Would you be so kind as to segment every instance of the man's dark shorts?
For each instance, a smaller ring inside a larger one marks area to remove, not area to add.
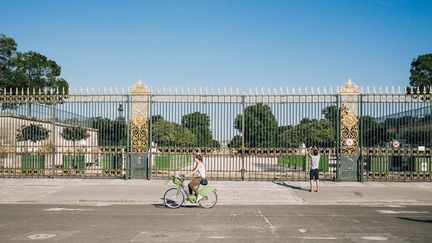
[[[310,180],[316,179],[314,180],[319,180],[319,169],[311,169],[310,172]]]

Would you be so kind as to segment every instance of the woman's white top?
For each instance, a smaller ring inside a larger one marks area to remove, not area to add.
[[[205,178],[206,178],[205,167],[203,163],[202,162],[198,163],[198,165],[197,170],[200,177]]]

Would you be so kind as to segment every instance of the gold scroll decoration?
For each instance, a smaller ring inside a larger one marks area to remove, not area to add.
[[[358,117],[350,113],[348,109],[344,106],[343,106],[341,110],[341,149],[343,154],[355,154],[359,152],[358,149],[358,134],[359,136],[358,127]]]
[[[341,135],[341,150],[342,154],[352,155],[359,153],[359,129],[358,122],[359,124],[358,113],[358,102],[359,88],[349,79],[346,83],[342,88],[340,93],[342,102],[341,111],[341,125],[340,129]]]
[[[147,127],[148,121],[147,115],[148,107],[148,103],[149,89],[139,80],[131,91],[132,104],[132,110],[131,133],[131,147],[132,152],[143,153],[148,151],[148,125]]]

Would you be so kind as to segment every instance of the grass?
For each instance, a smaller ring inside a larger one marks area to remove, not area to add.
[[[155,163],[154,168],[157,169],[167,169],[174,170],[178,169],[183,168],[191,163],[192,163],[192,155],[157,155],[155,158]]]
[[[310,158],[309,156],[301,155],[282,155],[278,157],[278,162],[277,160],[278,165],[287,167],[298,170],[306,170],[306,168],[309,168]],[[329,167],[329,157],[327,156],[322,156],[320,157],[319,170],[322,171],[328,171]]]

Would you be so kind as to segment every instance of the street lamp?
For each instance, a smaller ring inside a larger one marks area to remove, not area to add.
[[[123,118],[123,113],[124,109],[122,104],[119,104],[117,111],[118,109],[118,116],[119,118]]]

